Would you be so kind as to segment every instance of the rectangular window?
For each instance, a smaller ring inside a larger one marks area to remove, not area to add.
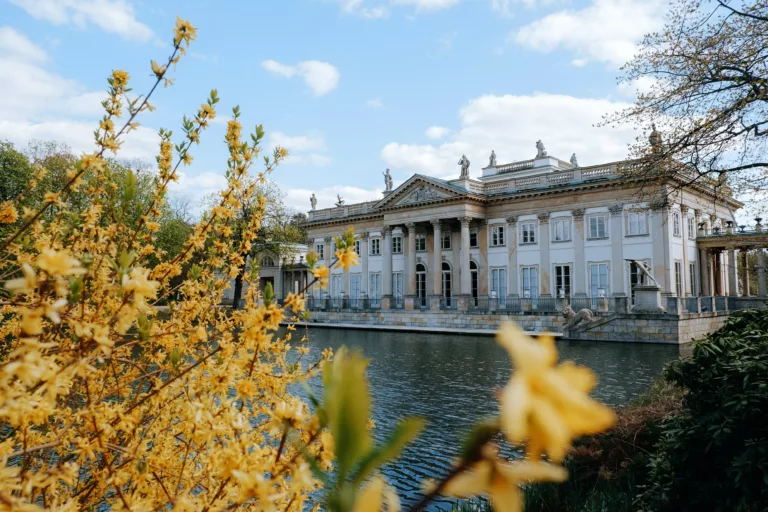
[[[399,298],[403,297],[403,272],[396,272],[392,274],[392,293],[394,297]]]
[[[417,235],[415,239],[416,247],[416,251],[420,251],[421,252],[426,251],[426,236],[424,235]]]
[[[696,234],[695,218],[690,216],[687,219],[688,239],[695,239],[697,232]]]
[[[491,231],[491,246],[501,246],[505,245],[505,226],[492,226]]]
[[[403,252],[402,247],[402,237],[400,236],[396,236],[392,238],[392,252],[395,254],[400,254]]]
[[[374,299],[381,299],[381,273],[369,273],[369,290],[368,297]]]
[[[318,259],[323,260],[324,260],[324,244],[322,243],[316,243],[315,246],[315,251],[318,256]]]
[[[553,240],[558,242],[571,240],[570,219],[556,219],[552,221],[553,231]]]
[[[470,242],[470,247],[472,248],[476,248],[479,246],[478,241],[478,233],[477,229],[471,229],[469,238]]]
[[[358,273],[354,274],[351,274],[351,281],[350,286],[351,284],[350,298],[355,299],[360,298],[361,290],[361,285],[362,275]]]
[[[673,235],[677,237],[681,237],[681,220],[680,213],[678,212],[674,212],[673,215]]]
[[[590,285],[591,297],[606,297],[609,295],[608,280],[608,263],[595,263],[589,265],[590,271]]]
[[[522,223],[522,239],[521,244],[532,244],[536,243],[536,237],[535,230],[536,226],[535,223]]]
[[[331,277],[331,298],[340,298],[344,291],[343,288],[343,274],[333,274]]]
[[[589,239],[598,239],[607,238],[607,216],[593,216],[589,218]]]
[[[567,298],[571,297],[571,278],[570,265],[555,265],[555,288],[556,297]]]
[[[675,276],[676,292],[678,297],[683,297],[682,274],[682,263],[679,261],[675,261],[674,266],[675,264]]]
[[[506,268],[497,268],[495,269],[491,269],[491,296],[494,298],[505,299],[507,295],[507,287]]]
[[[695,263],[689,263],[689,276],[688,282],[690,295],[695,296],[697,295],[696,280],[696,267]]]
[[[359,240],[355,240],[354,250],[359,256],[361,253],[361,241]]]
[[[451,232],[446,232],[448,233],[443,233],[441,236],[441,248],[447,250],[451,249]]]
[[[647,230],[646,211],[633,211],[628,213],[627,224],[627,235],[630,236],[647,235]]]
[[[370,255],[380,255],[381,253],[381,243],[380,245],[381,240],[378,238],[374,238],[370,240]]]
[[[522,298],[526,298],[535,299],[538,294],[537,269],[536,267],[523,267],[521,270],[521,285]]]

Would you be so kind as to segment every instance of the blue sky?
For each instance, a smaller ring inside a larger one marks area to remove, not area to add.
[[[150,83],[149,59],[161,61],[167,54],[176,14],[190,20],[199,29],[197,39],[175,73],[176,85],[159,91],[153,102],[159,109],[141,119],[142,129],[131,134],[120,156],[153,161],[158,127],[179,130],[181,116],[194,112],[212,87],[219,89],[221,120],[238,103],[246,129],[262,122],[267,132],[267,143],[287,146],[292,155],[274,176],[292,206],[307,211],[310,192],[316,192],[320,207],[330,207],[338,192],[349,202],[381,197],[383,169],[390,168],[396,185],[415,172],[446,178],[458,175],[457,159],[465,152],[470,159],[472,176],[478,176],[493,148],[500,163],[531,158],[535,153],[535,140],[542,139],[551,154],[567,160],[574,151],[582,165],[621,159],[636,133],[630,129],[593,128],[604,113],[617,110],[633,99],[636,87],[616,87],[618,68],[631,54],[643,34],[662,26],[665,3],[658,0],[271,0],[241,1],[35,0],[0,0],[0,137],[24,147],[30,138],[62,140],[78,152],[91,150],[91,132],[100,115],[99,104],[110,69],[121,68],[132,73],[134,92],[144,91]],[[175,192],[194,200],[222,186],[226,157],[223,141],[224,124],[220,122],[206,132]]]

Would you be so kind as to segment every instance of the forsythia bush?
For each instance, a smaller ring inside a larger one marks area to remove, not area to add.
[[[288,153],[280,147],[263,159],[265,168],[249,181],[249,170],[261,153],[262,126],[244,140],[237,107],[226,129],[228,185],[217,205],[204,215],[179,255],[167,259],[153,242],[168,184],[177,178],[179,165],[192,162],[191,149],[216,115],[216,91],[183,125],[183,138],[174,145],[171,131],[161,130],[154,196],[136,223],[126,224],[134,193],[130,173],[120,188],[105,178],[105,152],[118,152],[124,136],[137,126],[137,115],[152,108],[149,99],[159,84],[170,85],[169,69],[175,66],[197,33],[194,27],[179,18],[174,33],[173,52],[164,64],[151,62],[156,81],[147,95],[130,98],[129,73],[116,69],[109,79],[109,98],[103,103],[106,113],[94,134],[99,151],[81,156],[62,190],[45,191],[45,204],[37,211],[18,210],[15,201],[0,204],[0,222],[14,228],[0,243],[0,279],[4,280],[0,340],[7,350],[0,358],[0,509],[29,510],[45,509],[218,510],[246,507],[258,510],[305,510],[310,495],[318,497],[316,506],[335,511],[399,510],[398,497],[377,471],[393,459],[424,425],[420,419],[405,419],[382,446],[374,446],[369,430],[370,405],[365,360],[343,348],[333,359],[327,351],[320,361],[307,361],[306,338],[293,345],[277,331],[281,322],[305,316],[302,295],[291,295],[278,307],[269,288],[259,297],[257,286],[249,286],[244,309],[235,311],[219,307],[222,296],[254,241],[264,207],[236,237],[232,227],[240,202],[253,196],[258,185]],[[596,382],[590,370],[567,363],[558,365],[553,339],[534,341],[510,325],[499,335],[517,370],[501,396],[501,416],[480,423],[468,439],[459,462],[442,481],[431,483],[418,509],[438,493],[459,496],[489,494],[498,510],[521,510],[520,482],[566,479],[565,470],[542,460],[560,462],[574,437],[602,430],[613,422],[613,412],[587,397]],[[512,463],[499,459],[495,446],[502,432],[510,442],[527,446],[528,461]],[[312,408],[290,393],[293,386],[323,371],[323,399],[307,392]],[[352,231],[337,240],[334,264],[347,269],[357,261]],[[75,190],[85,191],[91,202],[81,214],[68,208],[67,197]],[[310,254],[307,260],[319,285],[327,285],[329,269]],[[176,287],[171,279],[185,277]],[[167,310],[155,306],[167,300]]]

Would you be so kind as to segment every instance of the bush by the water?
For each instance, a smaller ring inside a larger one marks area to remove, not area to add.
[[[692,358],[671,363],[664,373],[668,380],[686,389],[683,412],[665,423],[662,436],[650,460],[649,485],[639,498],[643,510],[674,511],[705,510],[740,511],[764,511],[768,505],[768,311],[746,311],[729,319],[723,328],[704,339],[694,343]]]

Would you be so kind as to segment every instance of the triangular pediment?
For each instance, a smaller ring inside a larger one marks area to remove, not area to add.
[[[441,180],[420,175],[415,175],[395,189],[378,203],[376,209],[415,205],[425,203],[447,199],[466,195],[466,191],[456,186],[450,184]]]

